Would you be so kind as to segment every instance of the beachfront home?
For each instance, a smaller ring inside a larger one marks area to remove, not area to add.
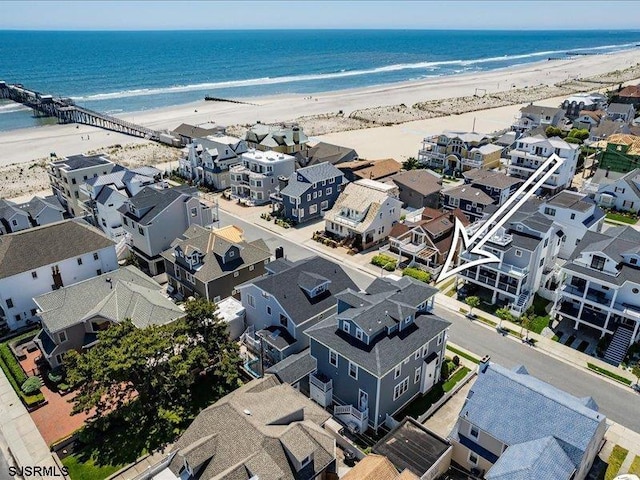
[[[275,192],[279,184],[277,180],[281,177],[289,178],[295,171],[295,158],[290,155],[273,151],[250,150],[241,155],[241,163],[230,167],[230,174],[231,194],[232,198],[240,200],[250,205],[261,205],[269,202],[271,194]]]
[[[585,110],[578,113],[580,114],[575,118],[573,122],[572,127],[578,129],[586,129],[590,131],[599,125],[603,118],[605,118],[606,113],[602,110],[590,111]]]
[[[222,190],[230,186],[230,167],[241,162],[241,155],[247,152],[248,148],[245,141],[235,137],[220,134],[202,138],[195,138],[187,147],[186,155],[179,159],[179,172],[182,177],[202,185],[218,190]]]
[[[318,142],[307,150],[300,151],[295,154],[297,165],[299,167],[305,167],[314,165],[320,163],[327,162],[333,165],[338,165],[342,163],[358,160],[358,154],[354,149],[322,142]]]
[[[162,253],[169,286],[168,292],[186,298],[191,296],[204,298],[212,302],[217,302],[235,293],[235,286],[265,274],[265,265],[269,262],[271,254],[263,239],[258,239],[251,242],[244,241],[242,228],[231,225],[213,231],[194,223],[179,238],[172,242],[170,248]]]
[[[510,176],[526,180],[546,161],[554,154],[564,160],[560,167],[547,180],[540,189],[543,194],[554,194],[571,186],[576,169],[580,150],[579,145],[567,142],[557,137],[547,138],[539,135],[519,139],[515,147],[509,153],[510,158],[507,172]]]
[[[464,183],[473,187],[481,190],[493,199],[495,205],[501,205],[522,185],[523,180],[519,178],[508,176],[500,171],[490,170],[473,169],[463,173]]]
[[[340,265],[320,257],[314,257],[294,262],[278,259],[267,266],[268,275],[238,286],[242,303],[246,311],[246,322],[249,329],[243,337],[244,343],[252,350],[261,355],[266,366],[274,365],[290,355],[299,352],[308,347],[309,342],[303,331],[336,312],[336,294],[346,289],[359,290]]]
[[[164,325],[184,316],[185,312],[160,292],[162,287],[135,267],[127,266],[75,284],[35,297],[34,301],[39,311],[38,315],[43,327],[35,339],[44,357],[51,367],[55,368],[61,365],[65,353],[72,350],[83,352],[95,345],[98,341],[97,334],[114,324],[129,320],[138,328],[144,328],[150,325]]]
[[[341,163],[336,165],[343,173],[346,181],[355,181],[360,179],[381,180],[397,173],[401,170],[401,164],[393,159],[383,159],[381,160],[355,160]]]
[[[390,232],[388,244],[381,247],[380,251],[384,253],[389,251],[398,255],[398,263],[407,263],[411,266],[416,264],[433,275],[439,273],[452,245],[453,236],[456,218],[466,227],[469,223],[468,219],[460,209],[442,211],[425,208],[422,213],[420,220],[412,222],[406,221],[395,225]],[[458,260],[456,254],[454,261]]]
[[[448,172],[459,171],[464,171],[474,168],[490,169],[500,166],[500,158],[503,148],[498,145],[491,144],[492,137],[485,134],[473,132],[464,132],[446,131],[441,134],[425,138],[422,143],[422,147],[417,155],[419,163],[430,168],[441,169]]]
[[[310,353],[317,361],[317,372],[310,376],[310,397],[324,407],[334,404],[334,416],[350,428],[362,432],[370,428],[377,430],[389,416],[394,415],[419,395],[427,393],[439,380],[450,323],[430,313],[437,289],[410,277],[378,278],[364,291],[349,289],[337,294],[337,313],[305,331],[310,339]]]
[[[477,379],[470,389],[455,426],[449,437],[453,445],[453,461],[477,477],[489,480],[528,479],[584,480],[604,442],[604,435],[607,428],[605,415],[598,412],[598,406],[591,397],[578,398],[552,386],[530,375],[524,366],[520,365],[511,370],[490,362],[486,358],[479,364]]]
[[[623,122],[627,124],[631,123],[635,119],[636,111],[633,104],[623,103],[611,103],[606,109],[607,118],[613,121],[619,121]]]
[[[590,130],[589,142],[597,142],[605,140],[612,135],[621,134],[630,134],[631,132],[629,125],[621,121],[614,121],[607,118],[603,117],[598,125]]]
[[[563,235],[560,249],[558,253],[558,258],[566,260],[570,257],[578,244],[588,231],[600,232],[604,222],[605,214],[603,210],[599,208],[593,200],[583,194],[569,191],[562,191],[539,205],[539,212],[563,226]]]
[[[270,125],[257,123],[246,132],[244,140],[248,143],[249,148],[261,151],[272,151],[280,153],[292,155],[300,152],[304,153],[307,150],[309,139],[304,133],[302,128],[296,124],[286,124]]]
[[[564,233],[562,227],[538,211],[539,201],[533,200],[523,205],[498,232],[489,239],[483,248],[499,257],[500,261],[472,267],[462,271],[457,277],[457,281],[465,281],[466,285],[458,289],[460,298],[470,295],[478,295],[492,304],[506,305],[515,316],[520,316],[533,302],[534,294],[542,288],[552,291],[559,278],[556,263]],[[487,220],[483,220],[473,224],[467,228],[468,235],[472,236]],[[467,252],[460,254],[461,264],[477,259],[477,255]]]
[[[106,155],[83,155],[75,155],[49,162],[47,171],[52,189],[53,193],[58,199],[62,205],[71,216],[77,216],[84,215],[85,212],[81,205],[80,194],[80,186],[91,178],[111,173],[117,165],[110,161]]]
[[[480,189],[467,184],[443,190],[443,209],[450,210],[460,209],[471,223],[482,218],[487,207],[494,204],[495,200]]]
[[[640,233],[631,226],[610,228],[602,232],[589,231],[583,238],[568,261],[561,267],[564,277],[562,289],[558,291],[552,311],[561,318],[573,324],[575,329],[582,329],[588,332],[596,333],[601,336],[614,334],[605,353],[605,359],[616,366],[623,360],[630,345],[640,339]]]
[[[170,132],[173,136],[179,139],[180,143],[183,147],[193,143],[194,139],[203,138],[213,135],[225,135],[226,131],[226,127],[220,125],[210,124],[203,124],[199,126],[190,125],[190,124],[183,123],[177,127],[177,128]]]
[[[304,223],[321,217],[323,213],[333,207],[341,191],[344,177],[341,171],[329,162],[324,162],[300,168],[288,178],[279,178],[279,185],[274,193],[270,195],[274,211],[295,223]]]
[[[4,321],[12,331],[34,321],[37,311],[33,298],[37,296],[118,268],[115,245],[98,230],[81,221],[68,220],[9,234],[0,236],[0,320]]]
[[[616,172],[627,173],[640,167],[640,136],[624,134],[615,134],[609,136],[606,141],[606,148],[600,150],[597,156],[599,168]]]
[[[563,101],[561,107],[565,112],[566,117],[573,120],[580,116],[585,111],[596,111],[605,108],[607,102],[607,98],[604,94],[597,93],[580,93],[572,95]]]
[[[139,267],[153,276],[164,273],[165,269],[165,264],[161,253],[170,247],[171,243],[185,232],[192,225],[209,226],[213,221],[211,208],[198,200],[198,192],[196,188],[182,186],[163,189],[145,187],[135,195],[125,201],[118,209],[131,253],[135,258]]]
[[[430,170],[424,169],[399,172],[388,178],[385,183],[397,185],[399,193],[399,198],[402,202],[404,206],[417,209],[426,207],[434,209],[439,208],[440,200],[440,193],[442,189],[442,177]]]
[[[385,240],[388,236],[393,226],[400,220],[402,203],[397,197],[397,187],[370,180],[360,180],[347,184],[338,198],[333,208],[325,213],[325,231],[334,236],[341,239],[349,239],[353,241],[353,246],[359,249],[366,249]]]
[[[56,196],[40,197],[34,196],[30,201],[22,203],[16,203],[8,200],[0,199],[0,235],[17,232],[34,227],[45,225],[63,220],[65,211]]]
[[[144,188],[148,186],[163,188],[167,186],[164,182],[160,183],[161,173],[157,168],[146,166],[130,170],[117,164],[111,173],[90,178],[80,186],[80,205],[83,209],[93,220],[94,225],[98,226],[111,240],[118,241],[124,238],[125,233],[122,224],[122,218],[118,210],[128,198],[138,193]]]
[[[530,104],[520,109],[520,114],[512,126],[512,130],[520,134],[524,134],[533,129],[541,127],[546,128],[550,126],[563,128],[565,124],[565,111],[561,108],[541,106]]]
[[[638,85],[630,85],[624,88],[618,92],[614,97],[616,103],[624,103],[633,105],[636,111],[640,111],[640,84]]]
[[[282,384],[273,374],[247,383],[201,411],[171,448],[171,453],[151,469],[159,473],[155,478],[200,480],[219,479],[278,479],[305,480],[337,478],[335,438],[323,425],[331,419],[331,415],[286,383]]]
[[[595,201],[604,208],[637,213],[640,209],[640,167],[633,170],[614,179],[610,172],[605,172],[611,176],[611,182],[603,182],[598,185],[597,193],[595,195]]]

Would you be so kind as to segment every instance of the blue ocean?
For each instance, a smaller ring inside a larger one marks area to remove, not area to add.
[[[632,48],[640,43],[640,31],[479,31],[295,30],[283,31],[261,30],[257,31],[179,31],[107,32],[0,31],[0,79],[10,83],[20,83],[39,92],[73,98],[79,105],[114,114],[144,110],[196,101],[207,95],[228,98],[242,98],[285,93],[310,93],[385,84],[467,72],[487,70],[577,54],[604,53]],[[32,118],[29,109],[11,103],[0,103],[0,131],[37,125],[42,120]]]

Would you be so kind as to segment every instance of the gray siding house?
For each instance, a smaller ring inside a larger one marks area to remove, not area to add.
[[[62,207],[59,201],[55,196],[51,196],[43,198],[35,196],[28,202],[18,204],[8,200],[0,199],[0,235],[9,233],[13,233],[31,228],[61,221],[63,220],[65,211]]]
[[[363,432],[370,427],[377,430],[388,417],[399,411],[416,397],[429,391],[440,380],[440,367],[444,353],[449,323],[430,313],[437,290],[423,283],[408,277],[395,280],[388,277],[375,280],[363,293],[349,288],[337,295],[337,313],[305,331],[310,339],[310,353],[317,361],[317,372],[310,376],[310,397],[325,407],[335,403],[334,415],[346,425]]]
[[[340,193],[344,178],[343,174],[339,169],[327,162],[325,162],[299,169],[286,180],[282,179],[275,193],[271,194],[271,199],[274,211],[281,212],[285,217],[298,223],[301,223],[322,217],[323,212],[332,208]]]

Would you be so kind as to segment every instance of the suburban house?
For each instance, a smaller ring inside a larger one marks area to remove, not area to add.
[[[564,161],[551,177],[542,185],[541,191],[548,194],[554,194],[571,186],[576,169],[580,150],[579,145],[567,142],[557,137],[547,138],[540,136],[520,138],[515,147],[509,153],[510,159],[507,172],[510,176],[526,180],[546,161],[553,155],[560,156]]]
[[[81,205],[80,196],[80,186],[89,179],[101,175],[105,175],[113,171],[116,165],[103,155],[74,155],[65,158],[49,162],[48,167],[48,174],[53,193],[71,216],[79,216],[85,213]]]
[[[468,268],[457,275],[457,280],[467,283],[458,289],[459,296],[478,295],[492,304],[498,303],[507,306],[515,316],[519,316],[532,304],[535,293],[542,288],[553,290],[558,281],[558,272],[556,268],[556,262],[564,234],[562,227],[538,211],[539,202],[529,201],[522,206],[497,233],[490,238],[483,248],[499,257],[501,261],[488,263]],[[485,219],[468,226],[467,231],[470,237],[486,223]],[[462,263],[478,259],[477,255],[464,251],[460,256]]]
[[[250,242],[244,241],[242,228],[231,225],[213,231],[194,223],[183,233],[182,237],[173,241],[170,248],[161,254],[164,260],[164,268],[167,274],[168,284],[168,292],[178,294],[181,298],[200,297],[216,303],[235,293],[235,286],[264,274],[271,255],[267,246],[261,238]]]
[[[466,184],[443,190],[443,209],[450,210],[460,209],[466,215],[471,223],[482,218],[487,207],[494,203],[494,199],[482,190]]]
[[[624,134],[615,134],[608,137],[606,141],[606,147],[599,152],[598,157],[598,168],[624,173],[634,170],[640,167],[640,136]]]
[[[15,203],[8,200],[0,199],[0,235],[17,232],[31,228],[61,221],[63,220],[65,211],[56,196],[40,197],[34,196],[30,201],[22,203]]]
[[[355,181],[361,179],[367,179],[380,181],[398,173],[402,167],[401,163],[392,158],[386,158],[388,159],[370,160],[362,160],[355,163],[360,163],[356,167],[351,169],[350,181]],[[348,164],[343,164],[338,167],[342,168]]]
[[[485,134],[473,132],[464,132],[446,131],[441,134],[425,138],[418,154],[418,160],[421,165],[450,172],[455,171],[465,171],[472,168],[478,168],[491,169],[499,166],[503,147],[491,144],[492,137]]]
[[[272,374],[247,383],[200,412],[174,445],[168,458],[152,469],[157,472],[164,464],[167,468],[154,478],[207,480],[212,479],[277,479],[306,480],[336,478],[336,443],[331,433],[322,427],[332,416],[289,385],[283,384]]]
[[[151,325],[161,325],[169,323],[185,315],[184,311],[160,292],[162,287],[135,267],[128,266],[59,289],[34,298],[43,328],[35,339],[44,357],[53,369],[61,365],[64,353],[74,350],[82,353],[96,344],[98,332],[107,329],[110,325],[130,319],[136,327],[141,328]]]
[[[426,207],[434,209],[439,208],[440,200],[440,193],[442,189],[442,178],[436,173],[426,169],[420,169],[418,170],[405,171],[396,174],[388,178],[384,183],[394,183],[398,188],[400,201],[407,207],[418,209]]]
[[[591,397],[578,398],[552,386],[530,375],[522,364],[510,370],[485,359],[479,365],[477,378],[469,392],[450,437],[453,447],[452,460],[475,476],[489,480],[524,479],[584,480],[592,465],[604,441],[604,435],[607,428],[605,415],[598,412],[598,406]]]
[[[578,245],[570,259],[561,267],[564,277],[563,286],[557,293],[553,310],[560,318],[574,322],[574,329],[581,328],[601,336],[613,335],[605,353],[605,360],[615,365],[619,364],[624,358],[629,346],[640,339],[640,233],[631,226],[610,228],[602,232],[589,231]]]
[[[359,289],[339,265],[321,257],[313,257],[295,262],[290,262],[280,259],[267,266],[269,275],[256,279],[238,287],[243,307],[246,311],[246,322],[249,329],[244,339],[247,346],[261,354],[267,366],[276,364],[291,354],[297,353],[308,347],[308,338],[302,333],[309,327],[330,316],[336,312],[336,294],[346,289]]]
[[[111,173],[90,178],[80,186],[80,206],[92,217],[94,225],[98,226],[111,240],[118,241],[123,238],[125,234],[122,224],[122,218],[118,210],[125,202],[129,198],[137,194],[144,188],[155,184],[160,181],[161,171],[155,168],[146,166],[131,170],[117,165]],[[160,182],[157,188],[166,188],[166,184]]]
[[[353,245],[360,249],[366,249],[385,240],[388,236],[392,228],[400,219],[402,202],[396,198],[397,187],[370,180],[360,180],[348,184],[341,193],[332,209],[325,213],[325,231],[338,238],[353,240]]]
[[[631,123],[634,119],[636,115],[636,111],[633,104],[625,103],[612,103],[607,106],[606,113],[608,119],[615,121],[621,121],[627,124]]]
[[[320,163],[327,162],[333,165],[338,165],[342,163],[358,160],[358,154],[354,149],[322,142],[318,142],[307,150],[296,153],[296,160],[298,167],[305,167],[314,165]]]
[[[81,221],[68,220],[14,233],[0,236],[0,317],[13,331],[36,320],[37,310],[33,298],[50,291],[100,275],[118,268],[115,245],[98,230]]]
[[[624,174],[611,182],[603,183],[599,184],[595,198],[596,203],[604,208],[622,211],[638,212],[640,209],[640,168],[637,168]]]
[[[193,143],[194,139],[203,138],[212,135],[220,134],[224,135],[226,131],[226,127],[220,125],[210,124],[205,124],[198,126],[183,123],[177,127],[177,128],[170,132],[173,136],[179,139],[182,146],[186,146]]]
[[[481,190],[493,199],[495,205],[501,205],[507,201],[512,195],[523,183],[522,179],[509,176],[499,171],[491,170],[473,169],[463,173],[464,183]]]
[[[469,225],[468,219],[460,209],[442,211],[425,208],[418,222],[406,222],[396,224],[391,230],[388,243],[379,248],[381,252],[391,252],[398,255],[398,264],[405,263],[411,266],[417,264],[425,270],[435,275],[439,273],[451,247],[455,226],[455,220],[458,219],[464,227]]]
[[[582,112],[589,111],[595,111],[603,109],[607,103],[607,97],[600,93],[579,93],[571,96],[564,100],[561,107],[565,112],[567,118],[574,120],[582,114]]]
[[[342,172],[333,165],[327,162],[323,162],[300,168],[288,178],[281,178],[275,192],[270,195],[274,211],[297,223],[301,223],[320,218],[324,212],[332,208],[340,194],[344,178]]]
[[[580,114],[574,119],[573,124],[572,123],[573,128],[582,129],[586,129],[590,131],[594,128],[598,126],[603,118],[605,118],[606,113],[601,110],[592,111],[588,110],[584,110],[578,113]]]
[[[558,257],[565,260],[569,258],[580,241],[588,231],[600,232],[604,222],[605,214],[603,210],[599,208],[593,200],[583,194],[569,191],[562,191],[540,204],[539,212],[563,226],[563,235]]]
[[[163,273],[165,265],[161,253],[170,247],[171,243],[185,232],[192,225],[209,226],[213,221],[211,207],[199,202],[197,188],[181,186],[163,189],[146,187],[126,201],[118,210],[121,214],[123,226],[131,252],[142,270],[148,272],[153,276]]]
[[[520,109],[520,116],[512,126],[512,130],[522,134],[539,127],[546,128],[550,126],[560,128],[564,128],[565,110],[559,108],[541,106],[530,104]]]
[[[245,141],[235,137],[220,134],[203,138],[195,138],[192,143],[188,144],[186,156],[179,158],[179,172],[182,177],[217,190],[223,190],[230,186],[230,167],[241,162],[241,155],[247,152],[248,148]]]
[[[363,432],[370,428],[376,430],[391,416],[398,412],[418,396],[426,393],[439,381],[447,337],[449,323],[430,313],[437,289],[410,277],[378,278],[364,291],[349,289],[337,294],[337,313],[305,331],[310,339],[310,353],[317,361],[317,372],[310,376],[310,397],[324,407],[333,405],[334,416],[351,429]]]
[[[621,103],[632,104],[636,110],[636,111],[640,111],[640,85],[630,85],[625,87],[616,94],[615,99],[617,103]]]
[[[247,143],[249,148],[261,151],[271,151],[291,155],[305,151],[308,147],[309,138],[304,134],[302,127],[295,124],[268,125],[259,123],[250,128],[246,133],[244,139]]]
[[[619,134],[630,134],[631,132],[629,125],[621,121],[615,121],[608,119],[610,118],[603,117],[598,125],[590,130],[589,142],[596,142],[605,140],[612,135]]]
[[[279,185],[278,181],[279,177],[289,178],[295,171],[295,158],[290,155],[273,151],[250,150],[241,155],[241,163],[230,167],[230,181],[232,198],[246,201],[250,204],[259,205],[270,202],[270,194],[275,192]]]

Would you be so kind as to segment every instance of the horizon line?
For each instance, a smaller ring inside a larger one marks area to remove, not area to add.
[[[134,28],[130,29],[114,28],[98,28],[94,29],[72,28],[40,28],[18,27],[0,27],[0,32],[119,32],[200,32],[223,31],[420,31],[427,32],[431,31],[468,32],[474,31],[499,32],[554,32],[558,31],[571,32],[583,32],[587,31],[598,32],[640,32],[640,28],[623,28],[617,29],[593,27],[578,28],[574,27],[570,28],[552,27],[540,29],[522,28],[505,29],[501,28],[440,28],[436,27],[430,28],[404,27],[392,28],[370,27],[361,27],[355,28],[341,27],[337,28],[331,27],[289,28],[190,28]]]

